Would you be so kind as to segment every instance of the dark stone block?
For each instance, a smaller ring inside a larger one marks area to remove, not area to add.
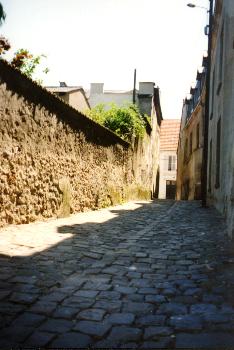
[[[39,330],[55,333],[62,333],[67,332],[73,327],[73,323],[71,321],[60,319],[49,319],[43,324],[39,327]]]
[[[213,313],[217,312],[217,307],[215,305],[211,304],[207,304],[199,303],[201,304],[196,304],[191,306],[191,313],[194,314],[202,314]]]
[[[135,315],[130,313],[113,313],[115,314],[111,314],[107,319],[108,322],[112,324],[129,324],[133,323],[134,319],[135,319]]]
[[[108,338],[113,340],[113,342],[117,342],[121,344],[123,342],[135,341],[139,340],[142,334],[142,330],[138,328],[134,328],[122,326],[115,326],[117,327],[113,327],[110,334]]]
[[[176,330],[201,330],[203,325],[202,318],[198,316],[194,315],[182,315],[178,316],[172,316],[169,321],[170,325],[174,327],[175,327]]]
[[[145,300],[146,302],[155,304],[159,304],[165,302],[166,302],[166,298],[162,295],[146,295]]]
[[[177,334],[176,339],[176,348],[187,348],[191,349],[204,348],[209,348],[224,349],[225,347],[229,348],[233,348],[234,340],[234,334],[212,332],[206,333],[193,334],[183,333]]]
[[[143,325],[143,326],[152,325],[164,325],[166,318],[166,316],[164,315],[149,315],[141,317],[136,320],[136,324]]]
[[[83,333],[85,333],[93,336],[100,337],[104,336],[111,327],[111,325],[105,322],[84,321],[83,321],[81,321],[77,323],[73,329],[73,330],[77,330]]]
[[[137,302],[127,302],[129,303],[124,303],[123,310],[124,312],[128,313],[132,313],[136,315],[147,314],[151,314],[154,309],[153,305],[152,304],[141,302],[143,303]]]
[[[159,336],[168,336],[172,334],[173,334],[173,329],[169,327],[157,326],[151,326],[153,327],[148,327],[145,329],[144,338],[145,339],[158,339]]]
[[[159,308],[157,312],[157,313],[161,314],[159,313],[170,315],[179,315],[186,314],[187,312],[187,308],[184,304],[174,303],[163,303]]]
[[[35,331],[26,341],[24,344],[24,346],[29,347],[27,346],[34,347],[43,347],[47,346],[47,345],[55,336],[55,334],[51,333]]]
[[[92,344],[92,339],[87,335],[76,332],[68,332],[68,333],[58,336],[52,343],[50,347],[55,348],[85,348]]]
[[[92,309],[87,309],[80,312],[77,317],[79,319],[91,320],[96,321],[101,321],[103,318],[106,312],[106,311],[102,309],[98,309],[92,308],[94,309],[90,308]]]

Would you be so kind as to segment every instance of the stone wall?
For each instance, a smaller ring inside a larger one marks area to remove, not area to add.
[[[113,133],[94,122],[63,102],[55,96],[33,82],[1,60],[0,65],[0,205],[0,225],[25,223],[44,218],[69,215],[69,213],[99,208],[136,198],[149,198],[152,189],[149,181],[145,185],[141,178],[135,179],[133,166],[138,168],[140,160],[133,162],[133,150],[131,146]]]
[[[208,177],[207,189],[208,203],[215,206],[225,217],[227,223],[229,236],[234,238],[234,122],[234,49],[234,4],[232,0],[220,1],[216,1],[216,10],[212,43],[211,75],[210,104],[209,137],[208,143],[209,145],[207,169]],[[218,141],[218,128],[220,131],[220,145]],[[222,47],[222,56],[220,51]]]

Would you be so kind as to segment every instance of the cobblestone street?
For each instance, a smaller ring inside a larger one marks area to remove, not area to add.
[[[0,313],[1,317],[0,348],[20,347],[84,347],[173,348],[185,348],[234,347],[234,251],[233,244],[227,237],[223,220],[214,209],[202,209],[199,202],[146,201],[130,203],[102,210],[74,215],[69,218],[18,226],[10,226],[0,231]]]

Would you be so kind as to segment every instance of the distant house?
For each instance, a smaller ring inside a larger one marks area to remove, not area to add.
[[[51,92],[57,95],[58,96],[71,106],[79,111],[84,113],[85,111],[90,109],[90,106],[88,100],[82,87],[80,86],[69,86],[64,82],[60,82],[60,86],[47,86],[46,89]]]
[[[160,152],[159,167],[160,171],[159,184],[159,199],[175,199],[176,191],[176,182],[177,160],[177,149],[178,141],[180,126],[180,119],[168,119],[166,120],[162,120],[160,131]]]

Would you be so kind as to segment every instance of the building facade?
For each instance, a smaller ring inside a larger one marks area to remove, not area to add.
[[[209,124],[208,141],[207,190],[208,203],[214,205],[225,217],[227,221],[229,235],[231,238],[234,234],[234,0],[216,0],[213,29],[212,34],[211,76],[210,87]]]
[[[70,105],[74,108],[83,113],[84,113],[91,108],[90,107],[88,100],[82,87],[78,86],[69,86],[64,82],[60,82],[60,86],[47,86],[46,89],[62,99],[65,102]]]
[[[204,57],[202,62],[203,68],[199,71],[197,73],[195,86],[191,88],[189,97],[184,100],[183,104],[178,146],[177,153],[178,158],[177,177],[177,191],[176,198],[179,200],[188,200],[201,199],[201,176],[203,152],[204,128],[205,98],[205,81],[207,61],[207,57]]]
[[[178,141],[180,126],[180,120],[175,120],[177,119],[172,120],[168,119],[169,120],[163,120],[161,124],[160,135],[160,153],[159,174],[160,172],[159,179],[159,199],[175,199],[176,191],[176,182],[177,160],[177,149]]]
[[[91,83],[90,88],[88,99],[91,107],[92,108],[99,104],[105,104],[108,109],[108,104],[114,103],[118,106],[122,106],[124,104],[133,103],[134,97],[133,98],[134,92],[133,90],[126,91],[122,90],[104,90],[104,83]],[[154,95],[155,83],[153,82],[139,82],[139,88],[135,90],[135,103],[139,108],[140,112],[149,116],[151,116],[153,103],[152,99]]]
[[[118,105],[119,106],[123,104],[124,103],[132,103],[133,101],[133,92],[132,90],[128,91],[120,90],[104,90],[104,83],[91,83],[90,85],[90,89],[88,95],[89,105],[90,103],[91,109],[92,108],[99,104],[107,104],[114,103]]]

